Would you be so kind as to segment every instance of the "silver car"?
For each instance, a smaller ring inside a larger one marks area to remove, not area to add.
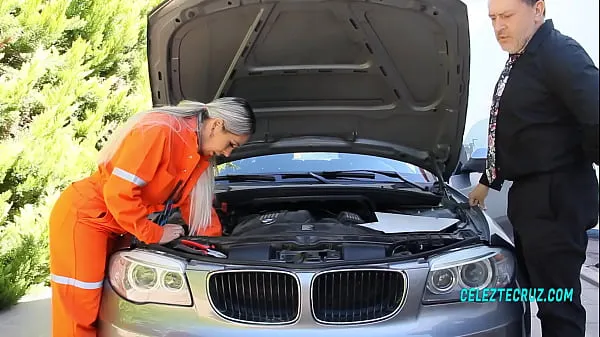
[[[482,298],[482,292],[519,288],[511,240],[495,221],[479,208],[470,208],[464,195],[447,183],[458,167],[467,109],[470,55],[467,7],[456,0],[404,1],[297,0],[241,1],[167,0],[150,14],[148,24],[148,59],[154,105],[175,104],[183,99],[206,101],[223,95],[244,97],[253,104],[257,117],[257,133],[228,158],[221,158],[216,189],[215,206],[225,229],[222,237],[185,237],[165,245],[136,245],[110,256],[98,325],[101,337],[126,336],[314,336],[522,336],[526,335],[526,305],[518,299]]]

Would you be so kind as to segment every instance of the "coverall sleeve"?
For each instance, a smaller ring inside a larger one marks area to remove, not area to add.
[[[104,185],[103,192],[107,207],[119,225],[128,232],[134,235],[140,240],[148,244],[160,242],[163,232],[163,228],[147,219],[150,210],[142,203],[141,190],[148,182],[152,180],[162,160],[167,140],[167,130],[158,126],[141,129],[134,129],[124,139],[120,148],[112,159],[113,171]]]
[[[211,210],[211,223],[209,227],[205,231],[205,233],[196,233],[197,235],[212,236],[218,236],[222,234],[222,225],[214,207]],[[180,207],[182,216],[186,222],[189,222],[190,213],[191,205],[190,203],[192,198],[188,195],[182,202]]]
[[[189,225],[190,220],[191,202],[191,198],[189,194],[188,194],[183,200],[180,205],[181,215],[184,221]]]
[[[592,162],[599,165],[599,70],[585,51],[576,41],[569,39],[565,45],[556,48],[546,55],[546,71],[548,78],[548,83],[553,93],[559,97],[575,118],[577,123],[581,126],[583,151]]]
[[[211,210],[211,227],[213,227],[221,229],[222,227],[219,217],[214,207]]]

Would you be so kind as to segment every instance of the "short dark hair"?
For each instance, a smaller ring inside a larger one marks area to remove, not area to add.
[[[535,4],[540,0],[522,0],[523,2],[532,7],[536,5]],[[544,6],[544,10],[543,14],[545,17],[546,13],[546,9]]]

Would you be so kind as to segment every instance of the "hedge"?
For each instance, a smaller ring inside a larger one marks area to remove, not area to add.
[[[151,106],[145,49],[146,14],[161,0],[1,0],[0,4],[0,310],[15,304],[31,285],[48,281],[48,219],[51,208],[59,193],[71,182],[90,174],[95,168],[95,158],[109,132],[133,113]]]

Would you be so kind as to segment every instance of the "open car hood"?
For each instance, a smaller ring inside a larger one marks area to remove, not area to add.
[[[371,1],[327,0],[264,1],[256,0],[172,0],[163,2],[148,17],[148,59],[153,102],[155,106],[175,104],[184,99],[206,102],[220,96],[240,96],[250,101],[257,116],[257,131],[248,143],[235,151],[227,161],[264,154],[307,151],[332,151],[371,154],[413,163],[433,171],[438,164],[445,178],[449,177],[456,167],[461,149],[468,99],[470,52],[467,7],[459,0],[376,0]]]

